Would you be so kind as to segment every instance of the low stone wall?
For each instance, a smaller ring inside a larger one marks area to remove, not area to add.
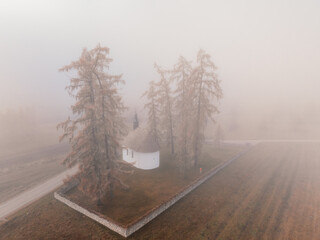
[[[92,219],[97,222],[98,222],[103,225],[116,232],[125,237],[127,237],[127,228],[122,227],[119,225],[104,218],[100,217],[97,215],[87,210],[71,201],[64,197],[59,194],[60,193],[55,192],[54,195],[54,197],[58,200],[62,202],[68,206],[81,213]]]
[[[251,147],[250,148],[241,153],[233,158],[215,167],[215,168],[204,174],[198,179],[193,182],[167,201],[159,206],[150,211],[132,224],[126,227],[111,220],[99,216],[85,209],[64,197],[64,193],[76,186],[76,183],[71,183],[72,186],[68,186],[63,189],[59,191],[54,193],[54,197],[58,200],[62,202],[75,210],[83,214],[105,226],[123,236],[127,237],[141,228],[159,215],[182,198],[206,181],[225,167],[249,151]]]

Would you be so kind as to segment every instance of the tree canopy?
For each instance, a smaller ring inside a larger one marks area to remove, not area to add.
[[[71,144],[72,149],[63,162],[69,167],[79,163],[80,170],[76,177],[80,180],[80,188],[83,192],[99,202],[102,198],[108,194],[112,197],[113,188],[116,184],[127,187],[120,179],[120,173],[130,173],[129,164],[121,160],[119,143],[122,137],[126,132],[126,128],[122,113],[126,109],[120,96],[118,90],[118,86],[124,83],[120,75],[113,75],[108,72],[109,66],[112,59],[108,57],[110,48],[98,46],[91,50],[84,49],[79,59],[61,68],[60,71],[76,71],[76,76],[70,79],[70,83],[66,88],[68,92],[76,101],[71,107],[74,118],[69,117],[66,121],[59,124],[57,128],[62,128],[64,132],[60,139],[61,140],[68,138]]]

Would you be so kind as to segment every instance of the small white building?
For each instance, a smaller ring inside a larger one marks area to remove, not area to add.
[[[137,127],[136,129],[129,133],[127,137],[124,139],[123,146],[122,154],[123,156],[123,160],[129,163],[133,163],[133,166],[140,169],[154,169],[159,167],[160,149],[159,145],[157,144],[156,140],[149,132],[146,128]]]

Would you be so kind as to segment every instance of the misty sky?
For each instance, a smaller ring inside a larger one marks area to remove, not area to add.
[[[240,1],[235,0],[207,1],[153,1],[149,0],[141,1],[101,0],[89,1],[72,1],[0,0],[0,110],[29,106],[33,106],[57,110],[66,108],[72,103],[64,89],[68,82],[68,74],[58,72],[59,68],[77,59],[80,55],[83,47],[92,48],[99,43],[110,48],[110,55],[114,60],[111,66],[112,73],[122,73],[126,84],[123,89],[126,103],[139,110],[143,101],[139,98],[150,80],[158,79],[153,67],[154,61],[164,67],[171,67],[181,54],[191,60],[195,59],[197,51],[201,48],[211,54],[213,60],[218,67],[218,74],[222,82],[225,95],[223,101],[232,104],[263,104],[270,102],[289,106],[301,101],[311,104],[320,104],[320,1],[314,0],[296,1],[292,0]]]

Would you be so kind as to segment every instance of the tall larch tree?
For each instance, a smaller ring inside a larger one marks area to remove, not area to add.
[[[70,79],[70,85],[66,88],[71,96],[75,98],[76,102],[71,108],[75,119],[68,118],[65,122],[59,124],[58,127],[63,129],[64,133],[60,138],[60,140],[68,138],[71,144],[72,150],[64,160],[64,164],[70,167],[78,163],[80,170],[76,176],[80,181],[79,189],[87,195],[95,200],[100,204],[102,198],[108,195],[112,200],[113,189],[116,184],[127,187],[118,176],[122,173],[127,173],[131,171],[126,163],[120,159],[118,152],[120,139],[125,133],[125,124],[122,114],[125,109],[121,97],[118,92],[118,85],[125,83],[121,79],[121,75],[112,75],[108,73],[109,65],[112,59],[108,57],[109,53],[109,48],[98,46],[90,51],[84,49],[79,59],[66,66],[62,67],[60,71],[68,71],[76,70],[77,76]]]
[[[148,129],[152,135],[159,146],[160,146],[161,140],[160,130],[159,126],[160,122],[159,117],[159,107],[157,99],[157,95],[155,83],[156,82],[152,81],[149,84],[149,89],[145,92],[143,93],[142,97],[146,97],[147,98],[147,102],[144,107],[147,111],[148,117],[147,123],[148,125]]]
[[[177,154],[177,158],[179,165],[180,171],[184,174],[190,164],[191,156],[191,144],[190,140],[192,135],[191,129],[192,109],[193,89],[191,83],[190,78],[192,70],[191,62],[187,61],[182,55],[171,71],[171,80],[175,83],[176,87],[174,94],[175,101],[174,110],[176,114],[175,116],[177,124],[176,129],[176,133],[177,139],[176,144]]]
[[[195,116],[193,128],[193,144],[194,166],[197,166],[198,160],[201,150],[204,139],[204,131],[208,120],[210,119],[214,122],[214,115],[219,113],[218,104],[223,95],[219,80],[216,74],[216,67],[212,61],[210,55],[206,53],[202,50],[199,50],[197,57],[197,67],[193,71],[191,75],[191,79],[194,90],[193,98],[195,109]]]
[[[173,100],[172,91],[170,85],[170,83],[166,76],[167,71],[166,71],[160,67],[156,64],[154,66],[160,76],[160,80],[155,84],[156,86],[156,90],[157,100],[159,108],[160,124],[163,131],[164,136],[166,140],[170,145],[171,149],[171,154],[175,153],[174,131],[174,127],[173,104]]]

